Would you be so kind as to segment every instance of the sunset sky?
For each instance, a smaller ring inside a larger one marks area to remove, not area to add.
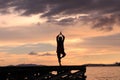
[[[61,30],[65,37],[66,37],[65,42],[65,47],[66,57],[62,59],[62,64],[65,65],[78,65],[92,63],[108,63],[108,64],[116,62],[120,62],[120,0],[0,0],[0,66],[10,65],[25,64],[32,64],[53,65],[58,65],[56,53],[56,37],[59,33]]]

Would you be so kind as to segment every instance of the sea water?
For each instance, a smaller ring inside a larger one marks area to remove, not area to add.
[[[120,80],[120,67],[87,67],[86,74],[87,77],[86,80]]]

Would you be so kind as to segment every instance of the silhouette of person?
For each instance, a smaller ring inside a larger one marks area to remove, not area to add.
[[[64,43],[65,37],[60,31],[60,35],[59,33],[56,38],[57,44],[57,52],[56,50],[57,54],[58,60],[60,67],[61,65],[61,58],[65,57],[66,55],[66,53],[64,51]]]

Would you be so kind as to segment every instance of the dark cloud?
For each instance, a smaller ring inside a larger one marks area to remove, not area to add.
[[[91,23],[93,26],[93,28],[100,28],[102,30],[112,30],[114,25],[115,24],[119,24],[120,18],[120,0],[1,0],[0,3],[0,12],[4,12],[9,8],[13,7],[15,11],[23,11],[22,14],[22,15],[26,16],[34,14],[42,14],[41,17],[45,17],[49,19],[47,20],[51,22],[51,20],[55,22],[60,25],[69,24],[69,25],[75,22],[75,20],[82,21],[87,23]],[[76,18],[71,18],[70,16],[74,16],[76,17],[76,15],[80,15],[81,14],[88,14],[87,16],[81,19],[81,16]],[[64,19],[57,21],[62,17],[64,17],[64,18]],[[68,17],[66,19],[65,16],[66,16]]]
[[[14,0],[0,0],[0,14],[3,14],[10,13],[9,10],[11,8],[15,6],[11,5],[17,1]]]
[[[29,55],[38,55],[38,53],[34,52],[30,52]]]
[[[47,52],[48,53],[45,53],[38,56],[54,56],[56,54],[52,54]]]
[[[9,0],[0,0],[0,9],[5,9],[10,7],[10,3],[14,1],[14,0],[13,1]]]
[[[39,54],[35,52],[31,52],[27,55],[31,55],[35,56],[33,55],[38,56],[54,56],[56,54],[52,54],[47,52],[48,53]]]
[[[99,28],[101,30],[111,31],[112,30],[114,25],[117,24],[119,24],[120,18],[120,14],[115,15],[117,14],[112,14],[108,15],[106,14],[98,15],[100,14],[95,14],[93,15],[80,17],[81,22],[82,21],[87,21],[83,23],[88,24],[93,24],[92,28]]]

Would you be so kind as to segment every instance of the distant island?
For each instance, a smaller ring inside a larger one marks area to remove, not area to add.
[[[117,62],[113,64],[85,64],[85,66],[91,67],[104,66],[120,66],[120,62]]]
[[[41,66],[46,66],[44,65],[32,64],[17,64],[19,65],[14,65],[2,66],[5,67],[14,67],[12,66],[21,67],[28,67]]]
[[[120,62],[117,62],[113,64],[82,64],[88,67],[98,67],[101,66],[99,67],[104,66],[120,66]],[[48,65],[44,65],[32,64],[17,64],[19,65],[14,65],[2,66],[3,67],[13,67],[11,66],[23,67],[36,66],[46,66]]]

